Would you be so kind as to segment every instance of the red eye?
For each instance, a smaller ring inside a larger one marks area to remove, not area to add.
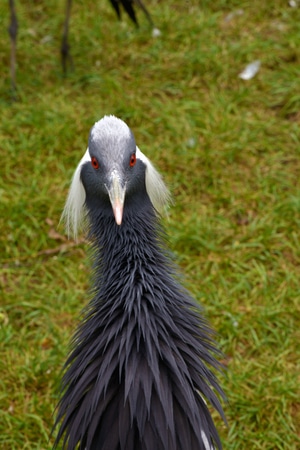
[[[94,157],[91,158],[91,163],[94,169],[98,169],[99,168],[99,164],[98,160]]]
[[[133,167],[136,163],[136,155],[134,152],[131,156],[130,161],[130,167]]]

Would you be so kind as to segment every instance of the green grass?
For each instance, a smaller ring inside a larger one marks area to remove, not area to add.
[[[300,103],[299,50],[300,8],[290,8],[287,1],[184,1],[164,2],[149,0],[147,4],[161,33],[160,38],[153,38],[143,15],[139,13],[140,27],[137,31],[125,17],[121,24],[116,21],[108,2],[84,0],[75,2],[71,24],[71,40],[75,69],[66,79],[62,77],[59,58],[60,34],[63,20],[64,0],[33,3],[30,8],[17,1],[20,23],[17,78],[19,102],[11,102],[9,71],[9,40],[3,31],[0,48],[0,101],[1,113],[0,136],[0,252],[1,256],[0,289],[0,446],[2,450],[51,449],[49,437],[57,397],[56,392],[71,336],[85,302],[90,270],[86,244],[66,241],[63,230],[58,224],[72,174],[86,147],[89,129],[102,115],[112,113],[124,119],[134,131],[138,145],[152,160],[162,173],[173,194],[174,204],[165,223],[171,247],[186,277],[186,285],[204,307],[224,354],[228,371],[221,383],[229,399],[225,406],[228,428],[216,417],[225,449],[236,450],[300,448],[300,162]],[[245,64],[260,59],[263,65],[255,78],[245,82],[238,77]],[[5,31],[10,18],[3,1],[0,10],[0,26]],[[239,9],[244,11],[228,21],[228,14]]]

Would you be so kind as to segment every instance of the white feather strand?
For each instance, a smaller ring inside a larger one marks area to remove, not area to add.
[[[162,214],[166,212],[166,209],[171,199],[170,193],[165,184],[161,176],[154,167],[148,158],[142,153],[138,147],[136,147],[136,157],[142,161],[146,166],[146,189],[149,197],[154,207],[159,214]]]
[[[73,176],[67,199],[61,218],[65,225],[68,236],[69,238],[71,234],[74,238],[76,240],[85,218],[85,199],[86,197],[85,190],[81,181],[80,177],[82,165],[86,162],[91,160],[88,148],[80,161],[77,167]]]

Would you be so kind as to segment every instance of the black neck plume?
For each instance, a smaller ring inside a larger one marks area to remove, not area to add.
[[[91,450],[203,450],[221,449],[221,443],[206,403],[210,403],[224,418],[217,394],[224,396],[210,368],[221,368],[213,355],[218,354],[213,341],[211,330],[187,291],[178,283],[176,272],[165,248],[163,235],[149,199],[145,195],[137,211],[128,201],[125,205],[122,226],[116,225],[110,207],[95,208],[87,202],[91,224],[90,234],[94,248],[94,287],[91,300],[73,341],[73,349],[66,364],[66,372],[63,379],[63,395],[58,407],[57,424],[61,422],[56,443],[63,439],[63,448],[70,450],[77,448]]]

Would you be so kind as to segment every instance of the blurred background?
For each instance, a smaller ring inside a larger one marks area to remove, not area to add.
[[[60,45],[65,9],[65,0],[16,2],[19,24],[17,48],[17,102],[12,99],[10,75],[10,41],[7,32],[10,16],[7,2],[0,4],[0,113],[0,405],[0,446],[2,450],[51,449],[49,438],[57,397],[56,393],[71,337],[85,303],[90,274],[87,242],[68,241],[59,222],[73,172],[86,149],[88,134],[93,123],[105,114],[114,114],[126,121],[133,131],[138,145],[161,172],[172,193],[173,203],[164,224],[169,237],[169,244],[185,277],[185,284],[205,309],[206,316],[217,333],[227,371],[221,382],[229,402],[224,406],[229,428],[215,417],[225,449],[300,449],[300,157],[300,1],[192,0],[170,1],[144,0],[160,35],[156,37],[142,12],[137,7],[138,29],[124,15],[120,23],[107,0],[74,0],[70,25],[70,42],[75,69],[63,76],[60,60]]]

